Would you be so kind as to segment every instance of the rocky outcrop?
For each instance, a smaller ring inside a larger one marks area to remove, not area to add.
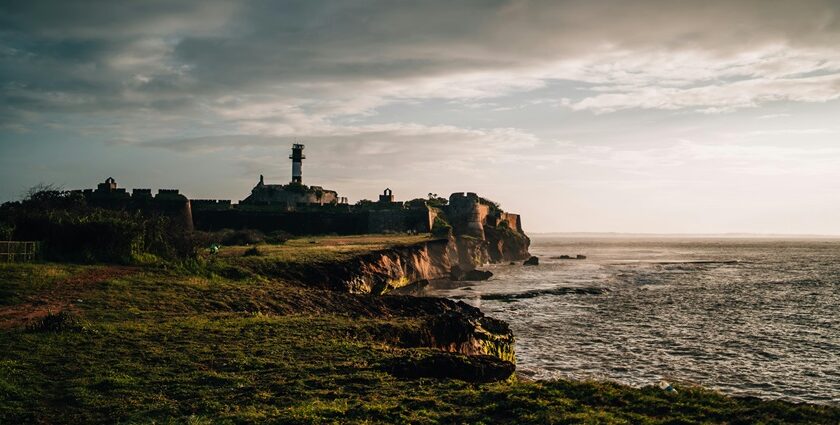
[[[396,320],[393,326],[376,326],[368,328],[371,337],[398,349],[403,356],[381,366],[396,376],[404,378],[432,377],[460,379],[471,382],[484,382],[505,379],[515,370],[515,342],[513,332],[505,322],[485,316],[479,309],[463,302],[442,298],[395,295],[377,296],[301,288],[288,288],[283,295],[268,294],[261,308],[283,314],[305,314],[316,315],[325,314],[372,318],[411,319],[407,321]],[[425,348],[433,350],[402,350],[414,348]]]
[[[396,288],[427,280],[448,278],[451,268],[447,248],[448,242],[445,238],[404,246],[400,246],[374,251],[341,261],[325,262],[286,263],[267,260],[249,262],[247,272],[299,284],[303,286],[359,294],[382,294]],[[235,275],[244,271],[236,268],[228,273],[225,269],[219,273],[230,278],[248,277]]]
[[[550,259],[563,260],[585,260],[587,257],[584,255],[578,254],[574,256],[568,255],[553,256],[549,258],[552,258]]]
[[[396,359],[385,366],[385,370],[396,377],[406,379],[426,378],[455,379],[473,383],[488,383],[507,379],[515,372],[515,365],[510,362],[501,360],[495,357],[487,355],[479,355],[469,356],[446,353],[430,353],[419,357],[405,357]]]
[[[450,196],[448,205],[439,211],[438,218],[449,226],[448,235],[450,242],[448,249],[451,263],[458,264],[462,270],[471,270],[483,264],[525,260],[530,256],[528,251],[530,240],[522,229],[519,215],[502,212],[496,204],[473,193],[455,193]]]
[[[539,265],[539,258],[535,256],[532,256],[522,263],[524,264],[522,265],[530,266],[534,266]]]
[[[513,334],[506,322],[485,316],[480,310],[465,305],[458,311],[452,311],[432,317],[426,324],[425,328],[427,345],[444,351],[468,355],[491,355],[504,361],[515,362],[515,355]]]
[[[529,250],[530,240],[524,233],[505,226],[497,227],[485,226],[485,232],[487,244],[487,251],[490,262],[495,263],[499,263],[522,260],[530,256]]]
[[[404,310],[399,308],[400,314],[420,309],[422,320],[417,331],[397,336],[402,347],[409,348],[425,347],[440,350],[411,352],[384,365],[385,370],[397,377],[410,379],[424,377],[457,379],[476,383],[497,381],[509,378],[515,369],[514,336],[508,325],[502,321],[487,317],[478,309],[462,302],[455,302],[451,300],[420,297],[386,296],[376,298],[407,306]]]
[[[455,281],[483,281],[487,280],[493,276],[493,273],[489,271],[475,269],[473,270],[466,271],[462,271],[458,265],[454,265],[451,269],[449,279]]]

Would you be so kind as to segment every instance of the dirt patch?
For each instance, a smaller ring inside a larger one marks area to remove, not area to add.
[[[137,267],[117,266],[98,266],[87,269],[56,282],[51,288],[40,293],[29,297],[25,302],[10,306],[0,307],[0,330],[10,329],[22,326],[31,321],[44,317],[51,312],[55,314],[67,310],[78,314],[78,309],[73,303],[78,299],[84,299],[84,294],[92,285],[113,279],[138,273],[141,269]]]
[[[59,302],[37,301],[39,302],[26,303],[0,308],[0,329],[4,330],[14,328],[21,327],[32,321],[47,316],[49,312],[55,313],[66,310],[76,312],[75,307],[68,302]]]

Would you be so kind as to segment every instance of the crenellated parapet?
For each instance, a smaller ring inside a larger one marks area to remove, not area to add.
[[[139,211],[145,214],[158,214],[170,217],[188,229],[193,229],[192,213],[189,200],[176,189],[160,189],[153,197],[151,189],[143,188],[135,188],[130,193],[124,188],[118,187],[114,178],[110,177],[98,185],[96,189],[87,189],[75,191],[82,194],[89,205],[100,208],[116,210]]]
[[[177,200],[179,201],[183,200],[187,200],[186,196],[180,194],[178,189],[159,189],[157,194],[155,196],[155,200]]]
[[[134,188],[136,189],[132,189],[132,199],[139,200],[149,200],[153,199],[152,190],[150,189]]]
[[[193,211],[202,210],[229,210],[233,208],[232,200],[205,199],[191,199],[191,206]]]

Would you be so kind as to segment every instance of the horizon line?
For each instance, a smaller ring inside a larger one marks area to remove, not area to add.
[[[525,232],[530,236],[566,236],[589,237],[642,237],[667,238],[686,237],[707,238],[711,237],[728,238],[807,238],[832,239],[840,239],[840,234],[812,234],[790,233],[765,233],[743,232],[701,233],[667,233],[639,232]]]

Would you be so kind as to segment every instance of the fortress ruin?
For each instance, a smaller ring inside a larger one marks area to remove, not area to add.
[[[427,233],[433,231],[438,216],[443,217],[456,233],[484,239],[486,228],[506,228],[522,234],[520,215],[502,212],[496,204],[473,193],[453,193],[448,200],[431,204],[427,200],[417,199],[407,202],[396,201],[392,189],[385,189],[376,202],[366,201],[351,205],[335,191],[318,186],[308,186],[303,183],[302,167],[304,144],[294,144],[292,150],[292,178],[288,184],[267,184],[262,174],[248,196],[236,204],[230,200],[208,199],[189,199],[174,189],[160,189],[154,197],[150,189],[133,189],[130,194],[110,177],[96,188],[80,191],[91,205],[111,209],[134,210],[171,216],[188,229],[211,231],[226,229],[256,229],[266,232],[281,231],[298,235],[339,234],[345,235],[375,233]]]

